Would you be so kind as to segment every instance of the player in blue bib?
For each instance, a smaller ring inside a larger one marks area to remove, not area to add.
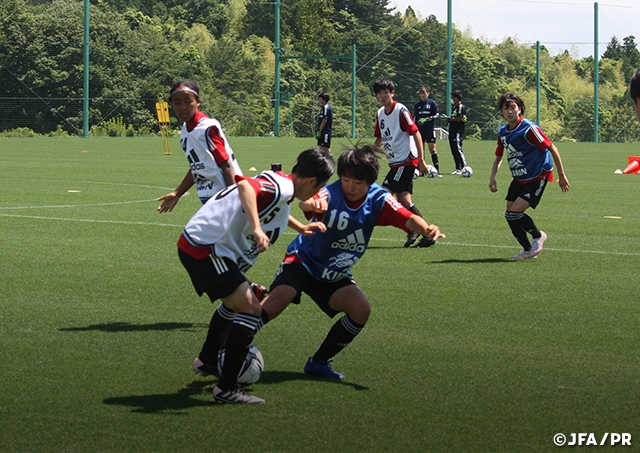
[[[321,189],[317,195],[306,201],[300,202],[300,206],[310,220],[323,222],[326,227],[326,232],[308,236],[299,235],[289,246],[284,260],[271,286],[269,295],[261,303],[270,321],[280,314],[291,302],[299,304],[301,293],[306,293],[328,316],[333,317],[339,313],[345,313],[333,326],[317,351],[306,363],[304,372],[309,375],[342,380],[345,376],[333,370],[328,362],[355,338],[367,322],[371,309],[368,299],[352,278],[351,268],[359,261],[365,252],[375,226],[390,225],[402,229],[406,232],[412,231],[435,240],[445,237],[435,225],[430,225],[421,217],[414,214],[399,203],[392,194],[376,184],[379,168],[376,152],[380,152],[376,146],[367,145],[346,151],[338,159],[338,170],[339,180]]]
[[[535,209],[541,198],[548,181],[553,181],[553,162],[557,169],[560,187],[563,192],[568,191],[570,186],[565,174],[563,164],[558,150],[548,137],[544,134],[537,124],[524,118],[525,106],[523,101],[514,93],[505,93],[499,98],[498,107],[507,123],[499,129],[497,147],[495,153],[496,157],[491,172],[489,187],[492,193],[497,191],[496,175],[506,150],[508,164],[513,178],[506,197],[507,202],[505,216],[514,236],[523,249],[520,253],[511,258],[516,259],[536,258],[542,249],[547,237],[546,233],[538,229],[532,218],[524,212],[530,207]],[[529,241],[528,234],[533,238]]]

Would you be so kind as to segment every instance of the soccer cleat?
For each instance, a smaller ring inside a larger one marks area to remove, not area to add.
[[[193,363],[193,368],[196,374],[199,374],[204,377],[211,375],[219,376],[217,364],[205,364],[198,356]]]
[[[521,259],[536,258],[536,256],[532,256],[530,253],[530,251],[523,250],[518,254],[516,255],[511,257],[511,259],[516,260]]]
[[[238,386],[231,390],[224,391],[217,386],[213,390],[213,394],[214,398],[217,402],[235,404],[264,404],[266,400],[255,396],[249,395],[242,387]]]
[[[251,283],[250,286],[253,293],[255,294],[259,301],[261,301],[267,296],[268,292],[267,288],[264,286],[255,283]]]
[[[462,174],[462,170],[458,169],[457,169],[452,172],[451,171],[451,175],[460,175]]]
[[[405,248],[409,247],[416,241],[418,237],[418,233],[413,232],[409,232],[407,236],[407,239],[404,245]]]
[[[428,237],[424,236],[414,247],[415,248],[426,248],[436,244],[436,241]]]
[[[547,234],[543,231],[541,231],[541,237],[539,238],[534,238],[531,243],[532,243],[532,247],[529,253],[530,253],[531,257],[535,257],[542,251],[543,245],[547,238]]]
[[[332,379],[343,379],[346,377],[344,375],[332,369],[328,362],[320,361],[315,362],[311,356],[305,365],[304,369],[304,373],[310,376],[314,376]]]

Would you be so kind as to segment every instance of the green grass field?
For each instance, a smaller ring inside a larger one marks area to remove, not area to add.
[[[475,176],[416,180],[414,200],[429,222],[438,224],[448,237],[430,249],[403,249],[405,234],[392,228],[377,228],[366,256],[354,268],[355,278],[373,303],[370,321],[353,344],[334,359],[333,366],[348,377],[339,383],[306,378],[301,369],[333,323],[307,297],[257,334],[255,343],[265,355],[266,371],[251,392],[268,400],[264,407],[215,406],[211,393],[216,380],[196,377],[191,368],[215,306],[196,295],[177,257],[175,243],[185,223],[200,205],[195,192],[181,200],[173,213],[157,215],[155,199],[171,190],[183,178],[188,166],[175,139],[172,156],[163,156],[160,138],[126,139],[0,139],[0,241],[1,259],[0,343],[0,452],[555,452],[554,434],[594,433],[599,443],[604,433],[631,433],[633,445],[640,443],[640,321],[638,272],[640,268],[640,175],[613,175],[614,169],[626,167],[627,155],[640,154],[637,144],[558,143],[572,188],[564,195],[556,184],[550,185],[532,217],[550,236],[539,259],[513,262],[506,258],[520,251],[504,219],[504,197],[510,178],[506,163],[498,176],[499,193],[491,194],[487,185],[495,144],[467,141],[465,150]],[[262,169],[277,161],[290,171],[297,153],[314,144],[312,139],[230,139],[245,175],[252,166]],[[258,260],[249,277],[268,285],[293,235],[291,231]],[[446,142],[438,142],[442,172],[454,169]],[[597,451],[627,451],[630,447],[608,446]],[[340,154],[339,139],[333,153]]]

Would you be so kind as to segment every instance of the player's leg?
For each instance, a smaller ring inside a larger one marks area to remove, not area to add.
[[[221,377],[213,392],[215,400],[222,402],[244,404],[262,404],[264,400],[247,394],[238,384],[237,379],[239,373],[245,360],[255,335],[263,325],[261,318],[262,310],[260,303],[247,282],[245,281],[230,295],[222,298],[224,305],[233,310],[236,316],[229,330],[225,350],[225,358]]]
[[[356,336],[361,332],[368,319],[371,310],[369,302],[360,289],[352,279],[346,279],[333,283],[321,282],[317,281],[305,290],[314,301],[328,316],[333,317],[340,313],[345,313],[332,327],[317,351],[307,362],[304,369],[305,374],[315,376],[333,379],[343,379],[344,375],[332,369],[329,361],[353,341]]]
[[[235,318],[235,312],[220,304],[212,316],[206,338],[201,350],[194,362],[194,370],[199,374],[205,376],[213,374],[217,376],[219,374],[217,365],[219,350],[224,348],[226,339],[230,328]]]
[[[433,165],[440,174],[439,166],[439,162],[438,155],[436,149],[435,136],[434,134],[433,141],[428,142],[428,147],[432,161]]]
[[[189,274],[193,285],[198,295],[207,294],[212,303],[233,292],[237,286],[246,281],[244,276],[231,261],[215,258],[197,259],[178,249],[179,259]],[[198,357],[193,361],[194,371],[205,376],[211,374],[218,375],[217,360],[219,350],[223,347],[230,327],[235,317],[235,312],[221,303],[212,316],[206,338]]]
[[[507,201],[507,206],[505,214],[505,218],[509,225],[513,235],[521,246],[523,247],[523,251],[512,258],[529,258],[536,255],[531,254],[532,246],[527,233],[531,234],[533,238],[540,238],[542,235],[536,226],[532,218],[524,212],[530,207],[530,203],[523,198],[518,197],[512,202]]]

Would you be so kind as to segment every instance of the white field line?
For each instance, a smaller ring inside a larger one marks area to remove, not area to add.
[[[50,205],[32,206],[0,207],[0,211],[3,210],[10,210],[33,209],[40,209],[63,208],[80,208],[87,207],[106,206],[123,205],[130,204],[154,202],[159,201],[155,198],[151,199],[115,202],[88,204]]]
[[[183,224],[176,224],[158,223],[108,220],[86,219],[78,219],[59,217],[36,216],[13,214],[6,214],[0,213],[0,217],[15,218],[21,218],[39,220],[62,221],[89,223],[118,224],[121,225],[135,225],[179,228],[184,228]],[[640,253],[632,252],[618,252],[590,250],[566,249],[545,247],[545,251],[550,251],[570,253],[578,253],[608,255],[619,256],[640,256]],[[438,245],[466,247],[496,248],[503,249],[514,249],[514,246],[481,244],[461,243],[439,240]],[[372,237],[371,241],[391,242],[389,241],[397,242],[397,239],[379,238]],[[284,235],[296,235],[297,233],[286,231]]]

